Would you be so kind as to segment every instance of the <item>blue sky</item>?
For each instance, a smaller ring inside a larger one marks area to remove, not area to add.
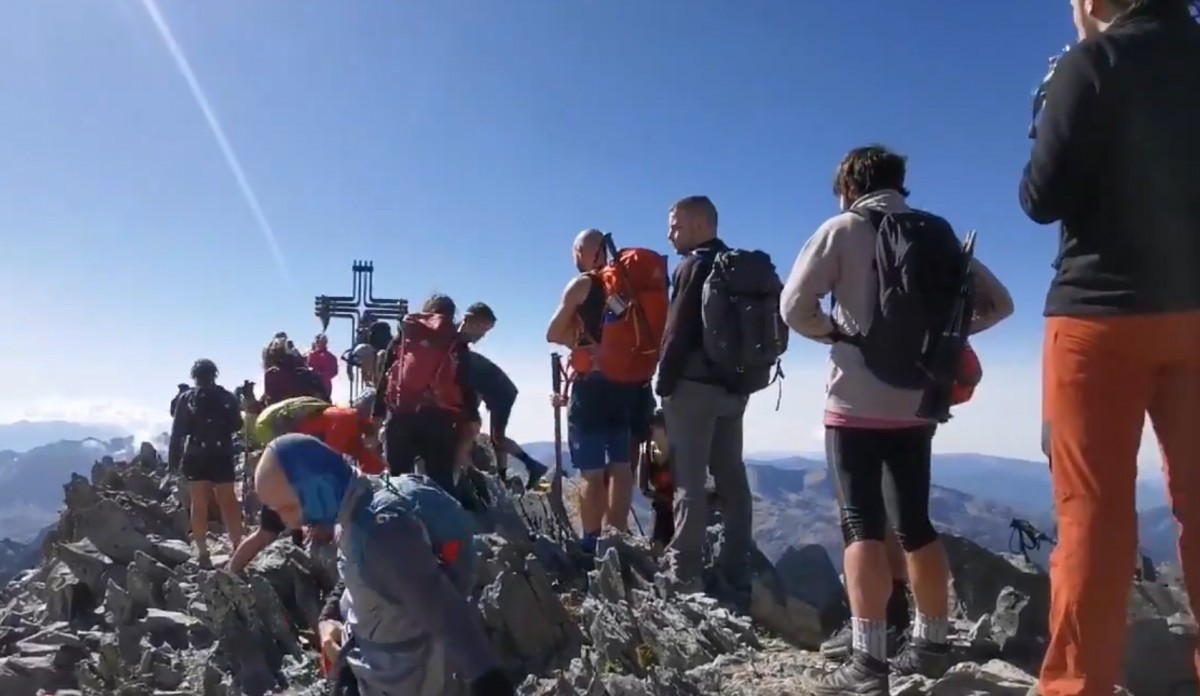
[[[1037,451],[1040,310],[1058,232],[1028,223],[1016,204],[1016,182],[1028,153],[1029,92],[1044,73],[1047,58],[1073,37],[1068,3],[1039,3],[1006,13],[975,3],[610,1],[274,2],[162,0],[157,7],[195,74],[278,243],[286,274],[146,5],[140,0],[41,0],[0,5],[0,127],[7,143],[0,161],[0,230],[7,253],[0,255],[0,420],[29,416],[156,421],[194,358],[212,356],[230,384],[255,374],[259,347],[280,327],[307,340],[315,331],[312,296],[349,291],[350,260],[370,257],[377,265],[377,292],[418,300],[434,290],[494,305],[500,328],[481,347],[517,376],[525,394],[517,414],[517,434],[528,438],[548,436],[543,326],[572,270],[568,251],[575,232],[594,225],[613,232],[621,244],[666,248],[666,209],[683,194],[707,193],[720,207],[723,235],[735,245],[766,249],[785,273],[801,244],[835,208],[830,175],[846,149],[880,141],[909,155],[912,200],[980,233],[978,253],[1013,290],[1019,313],[978,344],[989,374],[975,402],[944,432],[940,448],[1026,455]],[[825,366],[821,349],[796,340],[781,412],[765,394],[751,406],[748,449],[815,450]],[[345,328],[332,330],[335,349],[344,348]]]

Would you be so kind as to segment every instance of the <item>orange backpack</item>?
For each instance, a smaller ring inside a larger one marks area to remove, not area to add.
[[[669,301],[668,263],[665,257],[652,250],[641,248],[616,249],[611,237],[606,235],[605,239],[612,261],[593,276],[593,282],[598,282],[603,289],[605,301],[600,342],[595,352],[600,372],[611,381],[628,384],[638,384],[648,382],[656,372],[666,323]]]

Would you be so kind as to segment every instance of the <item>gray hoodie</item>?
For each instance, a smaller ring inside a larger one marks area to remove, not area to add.
[[[781,314],[790,328],[808,338],[826,343],[835,326],[844,334],[867,333],[877,302],[877,284],[874,267],[876,229],[862,216],[848,211],[833,217],[821,225],[800,251],[781,295]],[[826,413],[868,422],[913,421],[923,392],[898,389],[881,382],[865,366],[862,354],[857,347],[840,342],[830,348],[831,371],[828,383]],[[972,267],[976,288],[975,314],[971,324],[972,334],[988,329],[1012,314],[1013,302],[1009,292],[983,263],[974,260]],[[886,189],[861,198],[850,208],[900,212],[911,211],[903,195]],[[832,292],[838,299],[832,317],[821,306],[822,299]]]

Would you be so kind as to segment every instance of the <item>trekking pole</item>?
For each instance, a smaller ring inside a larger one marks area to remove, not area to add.
[[[635,507],[634,508],[631,504],[630,511],[633,519],[640,535],[644,538],[646,537],[643,527],[641,523]]]
[[[563,500],[562,419],[561,407],[556,399],[554,406],[554,445],[555,465],[550,488],[550,504],[560,529],[573,531]],[[563,393],[563,379],[564,373],[560,354],[555,352],[551,354],[552,391],[557,397]],[[568,536],[574,536],[572,532]]]

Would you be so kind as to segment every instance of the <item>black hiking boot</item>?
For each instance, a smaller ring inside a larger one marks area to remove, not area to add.
[[[920,675],[932,679],[937,679],[943,676],[950,666],[950,656],[948,644],[933,643],[921,638],[912,638],[891,662],[892,675],[901,676]]]
[[[853,637],[851,624],[847,623],[820,646],[821,656],[828,660],[836,662],[842,662],[850,658],[853,651],[852,643]],[[900,647],[902,632],[891,627],[887,628],[887,650],[889,656],[896,655]]]
[[[801,679],[802,689],[813,696],[889,696],[889,673],[887,663],[862,653],[853,653],[848,660],[834,671],[826,672],[811,670],[804,674]]]

